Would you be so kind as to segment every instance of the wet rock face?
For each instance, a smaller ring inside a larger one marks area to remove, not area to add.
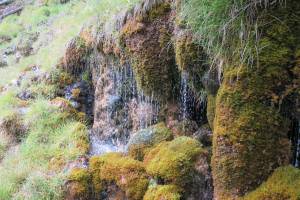
[[[64,93],[66,99],[70,101],[71,105],[80,112],[85,113],[86,116],[89,124],[93,122],[93,112],[94,96],[94,92],[92,86],[87,81],[83,80],[80,81],[72,84],[66,87]]]
[[[95,90],[94,121],[92,133],[92,138],[99,141],[101,140],[106,141],[110,144],[103,152],[110,151],[109,146],[115,150],[118,146],[124,150],[126,142],[128,141],[130,134],[140,129],[149,126],[157,120],[159,106],[155,100],[143,95],[143,93],[138,91],[136,85],[135,77],[129,65],[124,65],[122,66],[117,58],[106,58],[102,57],[100,60],[100,65],[93,73],[93,79]],[[95,149],[100,146],[96,144],[94,149]]]
[[[195,169],[196,173],[193,177],[191,181],[192,181],[191,187],[188,188],[186,194],[187,192],[186,199],[189,200],[201,200],[203,199],[208,200],[212,200],[213,198],[213,183],[211,171],[210,167],[209,158],[210,154],[205,156],[199,156],[195,164]]]

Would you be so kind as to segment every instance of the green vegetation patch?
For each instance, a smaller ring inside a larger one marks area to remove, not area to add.
[[[164,141],[168,141],[173,139],[173,136],[171,130],[167,128],[165,124],[164,123],[161,123],[154,125],[146,129],[141,130],[136,133],[135,134],[130,140],[128,146],[129,155],[135,159],[139,160],[143,160],[145,154],[150,151],[151,148],[159,143]]]
[[[291,166],[285,166],[287,167],[282,167],[275,170],[273,174],[269,177],[267,181],[265,182],[254,191],[246,195],[246,196],[240,199],[247,200],[296,200],[300,198],[300,170]]]
[[[163,142],[153,148],[150,152],[146,154],[144,161],[146,168],[147,173],[156,178],[163,179],[166,183],[170,183],[181,186],[185,186],[191,179],[193,175],[194,165],[197,158],[201,153],[206,152],[202,148],[199,142],[191,138],[182,136],[184,137],[179,137],[172,141],[168,142]]]
[[[90,160],[90,169],[92,176],[94,188],[96,193],[101,192],[105,190],[107,186],[115,184],[125,192],[128,199],[137,200],[142,199],[147,189],[149,181],[145,170],[142,162],[140,162],[128,157],[124,157],[124,156],[118,153],[111,153],[98,157],[92,157]]]
[[[181,198],[181,189],[174,185],[160,185],[158,186],[149,188],[144,197],[144,200],[160,200],[164,199],[169,200],[180,200]]]

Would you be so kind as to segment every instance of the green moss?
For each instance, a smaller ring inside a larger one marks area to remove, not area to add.
[[[296,67],[294,59],[295,51],[300,41],[298,36],[300,32],[299,29],[299,21],[289,18],[294,9],[300,10],[300,8],[292,8],[294,4],[290,1],[287,7],[276,6],[267,12],[262,14],[261,21],[270,21],[275,16],[281,19],[281,22],[274,21],[263,28],[261,38],[256,45],[261,48],[257,53],[258,57],[254,61],[254,66],[242,66],[237,63],[231,63],[232,66],[225,68],[224,79],[217,96],[215,113],[216,115],[214,124],[213,155],[212,163],[216,197],[220,199],[233,198],[244,195],[245,193],[254,189],[269,177],[275,168],[288,164],[290,153],[290,143],[287,137],[289,121],[283,102],[294,102],[293,97],[296,93],[294,86],[291,70]],[[256,51],[254,48],[250,48],[251,51]],[[295,112],[290,109],[290,113]],[[257,152],[261,152],[258,157]]]
[[[152,21],[157,18],[171,11],[171,4],[167,2],[163,2],[159,4],[155,7],[150,10],[147,17],[148,17],[149,20]]]
[[[177,88],[178,78],[178,72],[175,65],[175,57],[171,39],[173,28],[170,24],[172,20],[169,10],[167,12],[157,18],[157,20],[143,23],[136,19],[129,19],[123,27],[121,33],[121,42],[125,51],[125,55],[131,62],[135,74],[138,87],[140,89],[148,96],[153,96],[160,101],[164,102],[172,98]]]
[[[200,154],[204,152],[199,142],[193,139],[186,137],[179,137],[174,140],[170,142],[163,142],[151,150],[145,157],[144,162],[146,166],[147,173],[156,178],[162,178],[165,182],[175,184],[181,186],[185,186],[191,180],[191,176],[193,176],[194,163],[196,159]]]
[[[92,157],[90,161],[90,169],[92,176],[94,188],[96,193],[103,191],[111,184],[116,184],[120,189],[126,193],[126,197],[133,200],[137,200],[142,199],[147,189],[148,185],[148,179],[144,168],[143,163],[121,155],[117,153],[110,153],[99,157]]]
[[[72,170],[68,178],[69,183],[69,187],[70,187],[68,191],[72,197],[77,198],[83,198],[88,196],[89,192],[89,187],[91,179],[91,177],[87,169],[76,168]]]
[[[291,166],[286,166],[288,167],[282,167],[275,170],[273,174],[269,177],[267,181],[265,182],[254,191],[246,195],[246,196],[240,199],[247,200],[298,200],[300,197],[300,170]]]
[[[169,200],[180,200],[181,198],[181,189],[174,185],[161,185],[151,188],[149,188],[145,195],[143,199],[146,200],[160,200],[164,199]]]
[[[213,130],[215,114],[216,102],[216,97],[212,95],[208,95],[207,98],[207,117],[210,128]]]
[[[209,69],[207,62],[208,58],[205,52],[201,46],[197,43],[195,38],[193,38],[193,34],[186,30],[182,30],[176,35],[175,46],[175,53],[176,63],[180,72],[185,73],[189,75],[188,83],[190,88],[201,98],[200,95],[204,90],[204,86],[202,81],[205,74]]]
[[[289,155],[289,141],[286,136],[287,132],[287,122],[280,114],[277,109],[268,106],[264,103],[270,96],[269,90],[264,87],[269,87],[273,85],[267,83],[267,79],[263,78],[264,86],[260,86],[260,77],[254,72],[247,72],[247,68],[238,69],[238,68],[225,75],[224,81],[218,93],[216,109],[216,116],[214,120],[213,159],[212,164],[216,190],[219,196],[226,199],[226,195],[240,195],[247,191],[249,188],[253,188],[260,184],[272,172],[272,168],[287,163]],[[240,73],[237,78],[231,74]],[[265,152],[258,157],[257,152]],[[229,191],[224,193],[218,191]]]
[[[195,42],[192,34],[185,30],[185,32],[180,35],[177,36],[176,41],[176,49],[175,47],[176,53],[176,61],[180,71],[189,71],[194,69],[192,68],[202,68],[202,71],[204,71],[203,66],[204,63],[206,59],[205,60],[204,50]]]
[[[91,49],[91,47],[87,45],[85,40],[79,36],[78,36],[69,42],[69,43],[67,48],[63,59],[61,63],[64,70],[65,71],[75,76],[77,76],[84,72],[86,70],[86,61]]]
[[[129,149],[129,155],[135,159],[139,160],[143,160],[145,154],[154,146],[163,141],[168,141],[174,138],[173,137],[171,130],[167,128],[165,124],[164,123],[160,123],[155,125],[154,125],[146,129],[138,131],[130,140],[128,145]]]

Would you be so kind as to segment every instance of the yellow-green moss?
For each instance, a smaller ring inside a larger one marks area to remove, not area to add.
[[[195,39],[193,38],[193,34],[186,30],[182,30],[176,35],[175,46],[175,53],[176,63],[179,69],[179,71],[189,73],[190,77],[188,84],[196,93],[200,93],[203,89],[204,91],[204,86],[202,82],[203,77],[205,73],[209,68],[207,64],[207,57],[203,49],[200,45],[196,43]]]
[[[149,181],[142,163],[140,162],[124,156],[118,153],[111,153],[98,157],[92,157],[90,161],[90,169],[92,176],[94,188],[96,193],[103,191],[110,184],[115,184],[122,190],[126,193],[126,197],[133,200],[140,200],[144,195],[147,189]]]
[[[181,196],[181,192],[180,188],[174,185],[158,185],[160,186],[153,187],[148,189],[143,199],[144,200],[180,200]]]
[[[171,4],[169,2],[165,1],[166,2],[163,2],[159,4],[155,7],[150,10],[147,17],[148,17],[148,20],[152,21],[160,16],[165,15],[163,14],[167,13],[171,11]]]
[[[290,13],[300,10],[299,6],[293,5],[297,1],[289,1],[286,7],[276,6],[262,14],[260,22],[271,21],[274,16],[281,21],[274,21],[265,26],[261,30],[261,36],[257,44],[259,48],[258,53],[251,43],[249,48],[259,56],[254,59],[254,64],[251,66],[239,66],[238,62],[227,63],[230,67],[225,68],[224,79],[217,96],[216,105],[216,115],[214,123],[213,155],[212,164],[216,199],[234,199],[254,189],[267,179],[274,169],[280,166],[288,164],[290,155],[290,143],[287,137],[289,121],[282,101],[293,102],[291,98],[296,91],[292,89],[293,81],[291,71],[295,66],[294,57],[296,48],[300,42],[299,37],[299,20],[290,17]]]
[[[143,130],[141,130],[134,135],[129,142],[129,149],[128,151],[130,156],[135,159],[139,160],[143,160],[145,154],[150,151],[151,148],[159,143],[163,141],[168,141],[174,138],[173,137],[171,130],[166,127],[165,123],[160,123]]]
[[[290,148],[289,141],[286,136],[288,130],[286,125],[286,121],[281,116],[277,109],[268,106],[263,102],[268,100],[268,92],[270,91],[263,88],[272,86],[272,84],[268,84],[267,79],[263,79],[265,86],[261,86],[261,77],[254,72],[247,72],[246,68],[232,70],[225,74],[225,78],[218,94],[216,106],[216,115],[214,123],[213,154],[212,162],[215,187],[215,191],[220,199],[232,198],[232,196],[241,195],[250,189],[254,188],[267,178],[272,171],[272,168],[277,167],[288,162]],[[257,152],[262,152],[258,157]]]
[[[205,61],[204,56],[204,50],[197,44],[195,42],[193,38],[191,33],[190,33],[186,32],[181,34],[177,36],[176,41],[176,48],[175,46],[176,54],[176,61],[180,71],[189,70],[191,70],[191,68],[195,68],[197,67],[201,69],[204,66],[202,66]]]
[[[159,6],[154,6],[149,12],[151,15],[156,16],[155,20],[143,22],[138,18],[132,18],[127,20],[121,31],[121,38],[120,40],[125,51],[125,55],[131,62],[136,79],[138,88],[144,91],[146,95],[150,96],[152,95],[157,99],[161,101],[165,101],[170,99],[174,93],[174,88],[177,89],[178,76],[178,72],[175,65],[175,58],[174,51],[171,39],[173,30],[172,21],[172,16],[170,10],[163,7],[170,3],[164,3]],[[148,17],[145,13],[143,17]],[[159,12],[156,13],[156,8]],[[163,8],[162,10],[157,8]]]
[[[213,130],[214,119],[215,115],[216,101],[216,97],[212,95],[208,94],[210,95],[207,95],[207,117],[210,128]]]
[[[91,177],[87,169],[77,168],[76,168],[72,170],[68,178],[69,186],[68,190],[69,196],[78,199],[87,199],[88,196],[90,191],[89,190],[89,186],[91,181]]]
[[[91,46],[87,46],[86,41],[82,38],[78,36],[71,40],[68,45],[64,56],[62,60],[61,66],[64,70],[64,71],[76,76],[80,74],[85,70],[86,70],[86,62],[87,56],[88,56],[91,49]]]
[[[172,183],[180,186],[184,186],[191,180],[191,176],[193,176],[194,163],[197,157],[204,151],[201,147],[200,143],[197,141],[188,137],[179,137],[174,140],[169,142],[163,142],[151,150],[145,157],[144,162],[146,166],[147,173],[156,178],[160,178],[169,183]]]
[[[240,199],[245,200],[299,200],[300,198],[300,170],[291,166],[286,166],[288,167],[283,167],[276,169],[274,173],[270,176],[266,182],[265,182],[258,188],[254,191],[246,195],[246,196]]]

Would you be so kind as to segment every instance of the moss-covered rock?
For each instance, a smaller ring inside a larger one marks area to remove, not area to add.
[[[84,39],[79,36],[71,40],[68,45],[61,63],[60,62],[59,67],[63,67],[64,71],[76,76],[82,73],[86,68],[86,64],[87,56],[88,56],[90,52],[92,47],[87,45],[87,43]]]
[[[116,184],[126,195],[127,199],[138,200],[142,199],[147,189],[149,181],[145,170],[142,163],[133,159],[122,155],[117,153],[110,153],[99,157],[92,157],[90,161],[90,169],[92,176],[94,191],[98,194],[108,189],[110,185]]]
[[[153,187],[148,189],[143,199],[146,200],[180,200],[181,198],[181,189],[178,187],[174,185],[158,185],[160,186]]]
[[[273,174],[269,177],[267,181],[265,182],[254,191],[246,195],[246,196],[240,199],[245,200],[296,200],[300,199],[300,170],[291,166],[287,166],[285,167],[281,167],[275,170]]]
[[[290,145],[287,136],[287,125],[286,121],[277,110],[263,103],[268,100],[268,92],[259,86],[260,78],[254,71],[250,72],[245,68],[238,74],[239,78],[232,76],[240,69],[236,69],[226,74],[225,79],[221,87],[217,98],[216,115],[214,125],[213,154],[213,168],[215,184],[215,191],[218,197],[225,199],[235,195],[240,195],[260,184],[271,173],[273,168],[288,163]],[[261,94],[266,91],[266,95]],[[260,152],[259,157],[256,152]]]
[[[290,155],[290,143],[287,136],[288,132],[289,120],[293,111],[287,113],[285,109],[287,105],[283,102],[293,102],[294,91],[292,70],[296,67],[295,56],[295,52],[300,41],[299,33],[299,20],[290,18],[290,13],[300,10],[299,4],[295,1],[289,0],[286,7],[275,5],[261,12],[260,22],[272,22],[260,29],[261,33],[261,37],[256,44],[259,48],[258,53],[250,43],[250,49],[257,53],[258,57],[255,57],[253,66],[243,66],[236,64],[232,61],[231,66],[226,68],[224,75],[224,79],[217,95],[214,126],[213,153],[212,165],[213,169],[215,192],[216,199],[232,199],[242,195],[254,189],[267,179],[274,169],[280,166],[288,164]],[[274,16],[281,21],[272,21]]]
[[[216,97],[213,95],[207,95],[207,117],[210,128],[213,130],[213,127],[215,115],[216,101]]]
[[[90,188],[89,186],[91,181],[91,177],[89,172],[87,169],[81,168],[76,168],[72,170],[68,178],[67,188],[66,199],[69,200],[77,199],[78,200],[88,200],[89,198],[90,192]]]
[[[144,162],[146,166],[147,173],[154,177],[158,179],[163,179],[165,182],[175,184],[181,186],[185,186],[191,179],[193,175],[194,169],[194,165],[197,158],[200,154],[205,152],[201,147],[200,143],[193,139],[186,137],[179,137],[172,141],[168,142],[163,142],[151,150],[145,157]]]
[[[209,68],[207,62],[208,58],[203,49],[199,44],[197,44],[196,40],[191,32],[187,30],[181,30],[176,34],[175,47],[175,51],[176,63],[179,69],[179,71],[188,73],[190,78],[189,83],[188,83],[195,93],[199,93],[200,91],[204,90],[204,86],[202,82],[203,76],[204,78],[205,73]]]
[[[172,17],[171,13],[170,4],[168,1],[160,1],[156,5],[152,5],[146,8],[140,8],[142,14],[134,17],[130,17],[126,22],[121,31],[121,42],[125,51],[126,57],[130,59],[136,76],[136,80],[139,88],[143,90],[145,94],[150,96],[153,94],[155,98],[164,101],[169,100],[172,96],[178,80],[178,72],[176,68],[174,50],[171,40],[173,29]],[[142,12],[143,9],[146,9],[146,12]]]
[[[160,123],[155,125],[154,125],[146,129],[141,130],[134,134],[131,138],[128,145],[128,149],[129,155],[135,159],[139,160],[143,160],[145,154],[150,151],[151,148],[161,142],[166,141],[173,139],[173,136],[171,130],[167,128],[165,124],[164,123]]]

